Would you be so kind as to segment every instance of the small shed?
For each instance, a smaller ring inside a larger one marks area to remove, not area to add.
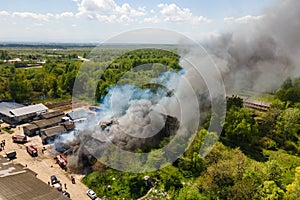
[[[63,124],[68,131],[75,129],[75,123],[72,121],[66,121],[68,122],[64,122]]]
[[[62,123],[62,117],[60,116],[58,116],[53,118],[47,119],[45,119],[32,122],[37,126],[38,126],[39,129],[44,129],[54,126],[58,125],[61,121]]]
[[[38,134],[39,132],[39,127],[37,125],[33,124],[28,124],[30,125],[23,126],[23,131],[25,135],[29,136],[33,136]]]
[[[52,141],[54,141],[54,140],[56,136],[61,134],[67,131],[67,129],[62,125],[58,125],[60,126],[49,127],[51,128],[43,129],[41,131],[41,137],[43,144],[47,144]]]
[[[54,111],[43,113],[41,114],[41,118],[44,119],[48,119],[60,116],[62,116],[65,114],[60,110],[56,110]]]

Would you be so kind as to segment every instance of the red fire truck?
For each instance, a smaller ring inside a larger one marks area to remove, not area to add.
[[[38,151],[36,146],[31,144],[29,145],[27,145],[26,148],[27,152],[33,157],[37,157],[38,155]]]
[[[61,168],[66,169],[67,167],[67,159],[62,155],[60,154],[56,156],[55,159],[57,163],[58,163]]]
[[[13,142],[18,143],[26,143],[27,141],[27,136],[25,135],[15,134],[11,136],[13,137],[12,138]]]

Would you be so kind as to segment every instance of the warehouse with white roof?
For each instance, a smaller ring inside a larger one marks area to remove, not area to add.
[[[25,106],[21,104],[18,104],[14,102],[1,102],[0,105],[0,113],[2,120],[10,124],[18,124],[22,122],[27,122],[31,120],[35,117],[42,113],[47,112],[48,109],[45,105],[41,104],[37,104],[33,105]]]

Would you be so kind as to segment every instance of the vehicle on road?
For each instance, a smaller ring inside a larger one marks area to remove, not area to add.
[[[50,178],[51,182],[52,185],[59,182],[56,176],[54,175],[53,174]]]
[[[12,135],[12,138],[13,142],[18,143],[26,143],[27,141],[27,137],[28,136],[19,134],[16,134]]]
[[[62,191],[62,186],[60,182],[58,182],[54,184],[51,186],[55,188],[59,191]]]
[[[67,197],[70,198],[70,194],[65,190],[62,190],[62,194]]]
[[[87,189],[87,195],[93,200],[97,199],[97,195],[96,194],[93,190],[89,189],[88,191]]]
[[[61,154],[60,154],[56,156],[55,159],[57,163],[58,163],[61,168],[66,169],[67,167],[67,159]]]
[[[16,157],[16,151],[10,151],[12,152],[7,152],[6,155],[6,157],[10,159],[11,160],[15,159]]]
[[[31,144],[29,145],[27,145],[26,148],[27,152],[33,157],[37,157],[38,155],[38,151],[36,146]]]

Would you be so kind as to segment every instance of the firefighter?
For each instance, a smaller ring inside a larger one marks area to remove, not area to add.
[[[71,178],[72,184],[75,184],[75,179],[72,175]]]

